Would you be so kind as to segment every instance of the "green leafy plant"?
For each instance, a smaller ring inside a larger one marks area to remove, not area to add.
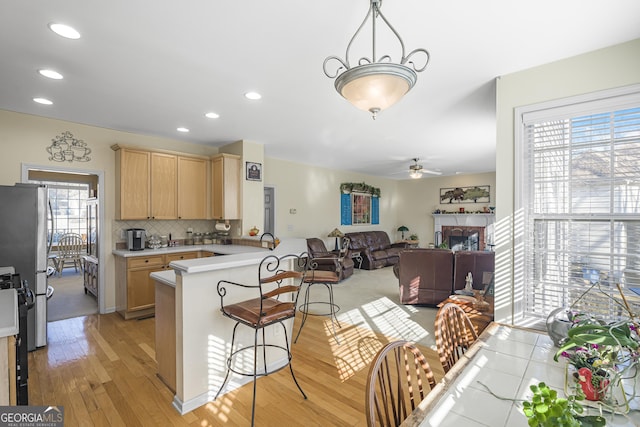
[[[523,411],[528,420],[528,425],[532,427],[581,427],[592,426],[596,427],[605,426],[605,421],[602,417],[596,416],[580,416],[584,410],[579,401],[584,399],[584,395],[578,390],[576,394],[566,398],[558,397],[557,391],[550,388],[542,381],[537,385],[531,385],[530,388],[533,393],[531,400],[523,401]]]
[[[359,192],[369,194],[375,197],[381,197],[381,192],[380,188],[374,187],[365,183],[366,182],[358,183],[345,182],[340,184],[340,191],[344,193]]]

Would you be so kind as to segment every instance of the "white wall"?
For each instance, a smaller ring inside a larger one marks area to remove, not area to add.
[[[557,99],[640,83],[640,38],[632,41],[530,69],[500,77],[497,82],[497,136],[496,177],[497,185],[496,200],[496,320],[508,322],[512,321],[512,288],[518,285],[517,274],[513,268],[513,260],[519,255],[518,248],[519,237],[517,223],[518,214],[514,209],[514,201],[517,196],[514,181],[514,111],[516,107],[529,105]]]

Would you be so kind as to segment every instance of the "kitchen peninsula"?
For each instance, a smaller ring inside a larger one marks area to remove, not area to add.
[[[289,254],[300,254],[307,251],[306,239],[284,239],[274,250],[238,245],[204,245],[198,249],[226,255],[175,261],[169,264],[170,269],[151,273],[151,279],[155,280],[156,354],[160,378],[175,392],[173,405],[182,415],[213,400],[224,377],[230,342],[234,322],[222,316],[220,309],[220,298],[217,292],[217,284],[220,279],[253,285],[257,284],[259,263],[267,255],[281,256]],[[242,289],[227,297],[232,302],[256,297],[255,290]],[[253,345],[253,333],[240,327],[236,340],[241,345]],[[250,377],[232,375],[225,391],[230,391],[250,381]],[[267,363],[270,367],[279,366],[287,362],[280,353],[267,352]],[[284,339],[281,329],[277,331],[268,328],[265,332],[277,340]],[[293,318],[286,325],[290,338],[293,326]],[[253,359],[244,362],[252,368]],[[245,368],[236,364],[237,369]]]

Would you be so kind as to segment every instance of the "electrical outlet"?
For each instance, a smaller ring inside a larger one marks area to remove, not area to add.
[[[125,239],[126,239],[127,236],[126,231],[125,229],[121,229],[120,238]]]

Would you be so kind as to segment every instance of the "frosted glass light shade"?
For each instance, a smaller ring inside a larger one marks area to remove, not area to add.
[[[391,106],[401,99],[416,83],[417,77],[415,71],[403,65],[390,63],[374,63],[354,67],[344,72],[337,77],[335,83],[336,90],[346,99],[357,108],[375,114]]]

